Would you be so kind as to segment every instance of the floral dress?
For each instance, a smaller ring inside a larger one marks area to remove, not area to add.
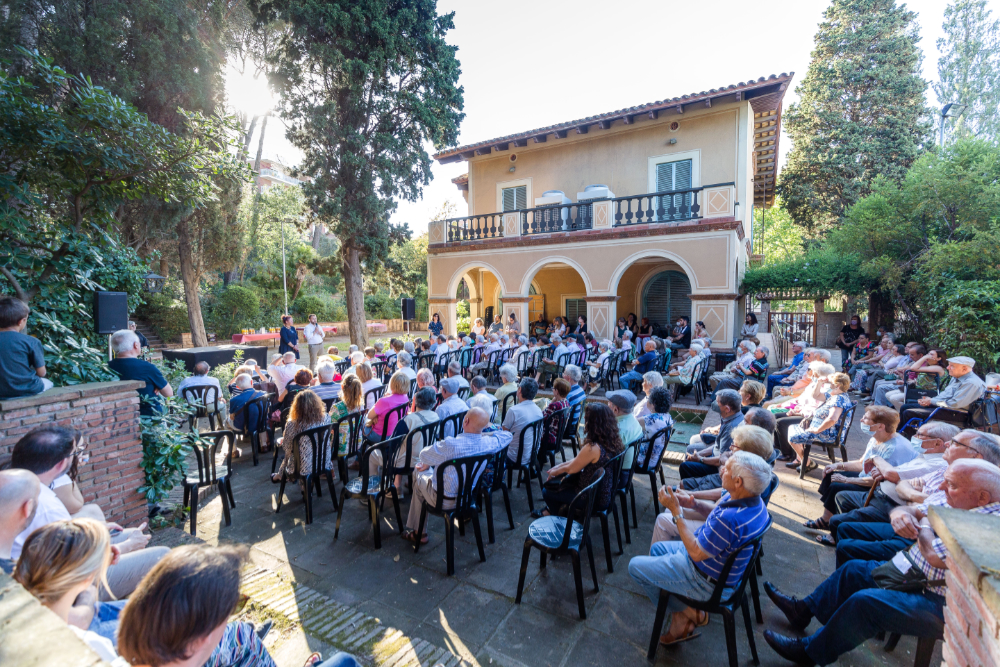
[[[637,460],[641,462],[645,460],[648,444],[646,439],[651,437],[663,429],[673,426],[673,419],[669,414],[651,413],[643,417],[640,422],[643,429],[644,439],[640,441]],[[653,444],[653,451],[649,458],[650,464],[650,469],[652,469],[666,445],[666,438],[660,437]]]
[[[286,454],[279,467],[278,472],[283,472],[292,475],[295,471],[295,465],[293,448],[295,436],[312,428],[330,424],[330,418],[328,414],[321,422],[301,425],[290,419],[286,422],[282,436],[282,446]],[[300,458],[300,464],[299,475],[309,475],[313,470],[312,461],[312,440],[306,437],[299,440]],[[330,469],[331,465],[332,454],[328,447],[323,464],[324,469]]]
[[[789,441],[799,444],[804,444],[816,441],[824,443],[835,443],[837,432],[837,423],[821,432],[815,433],[808,432],[797,423],[789,427],[788,436]],[[852,403],[849,397],[843,393],[832,395],[827,391],[825,402],[818,407],[813,414],[809,428],[815,428],[821,425],[836,408],[847,409],[851,407]]]
[[[363,410],[360,406],[353,410],[349,410],[343,401],[339,401],[330,408],[329,415],[330,423],[334,423],[351,414],[355,414]],[[339,440],[338,455],[342,456],[346,454],[350,443],[350,420],[345,420],[339,424]]]
[[[855,346],[851,358],[848,362],[849,367],[854,365],[858,360],[866,357],[879,347],[878,343],[871,341],[864,347]]]
[[[544,433],[540,449],[545,452],[553,451],[558,449],[558,444],[561,443],[561,435],[559,432],[560,420],[554,419],[550,422],[548,431]],[[568,400],[562,399],[563,400],[552,401],[546,406],[543,412],[543,418],[547,418],[550,415],[569,406]]]

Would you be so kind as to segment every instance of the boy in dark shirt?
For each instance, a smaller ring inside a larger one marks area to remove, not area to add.
[[[24,302],[14,297],[5,296],[0,298],[0,399],[16,398],[38,394],[53,387],[53,383],[45,378],[46,372],[43,348],[38,340],[21,332],[26,326],[30,309]]]

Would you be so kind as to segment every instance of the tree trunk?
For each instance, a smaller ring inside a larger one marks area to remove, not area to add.
[[[200,278],[194,262],[193,251],[187,219],[183,219],[177,224],[178,248],[181,278],[183,282],[185,299],[187,306],[193,346],[198,347],[207,346],[208,342],[203,319],[198,291]]]
[[[253,170],[255,173],[259,174],[264,141],[268,119],[269,115],[264,115],[261,128],[257,152]]]
[[[895,308],[888,293],[879,291],[872,291],[869,295],[869,321],[870,333],[876,332],[878,327],[882,326],[888,331],[894,331],[895,321]]]
[[[321,238],[322,234],[322,226],[318,223],[314,223],[313,226],[311,245],[313,249],[318,251]]]
[[[367,330],[366,315],[364,305],[364,294],[360,252],[355,248],[346,246],[342,249],[344,286],[345,292],[345,303],[348,316],[350,341],[361,349],[367,347]]]
[[[245,159],[249,152],[249,148],[255,128],[259,118],[259,115],[254,115],[249,125],[249,129],[245,132],[243,144],[238,157],[238,161],[241,162]]]
[[[169,273],[169,266],[167,261],[164,257],[159,260],[159,274],[165,277],[168,277]]]

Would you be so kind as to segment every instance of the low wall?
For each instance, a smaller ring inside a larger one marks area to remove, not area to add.
[[[7,461],[16,442],[25,434],[41,425],[55,424],[79,429],[89,436],[87,450],[90,455],[89,462],[79,467],[78,483],[86,502],[100,505],[109,521],[133,525],[145,519],[148,513],[146,500],[136,490],[145,482],[141,464],[143,455],[139,417],[139,398],[136,390],[144,386],[143,382],[121,381],[115,382],[91,383],[53,389],[34,396],[0,401],[0,461]]]

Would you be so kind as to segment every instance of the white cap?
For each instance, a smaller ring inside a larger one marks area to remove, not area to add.
[[[975,365],[975,361],[973,358],[965,356],[957,356],[946,359],[952,363],[964,365],[972,369]]]

